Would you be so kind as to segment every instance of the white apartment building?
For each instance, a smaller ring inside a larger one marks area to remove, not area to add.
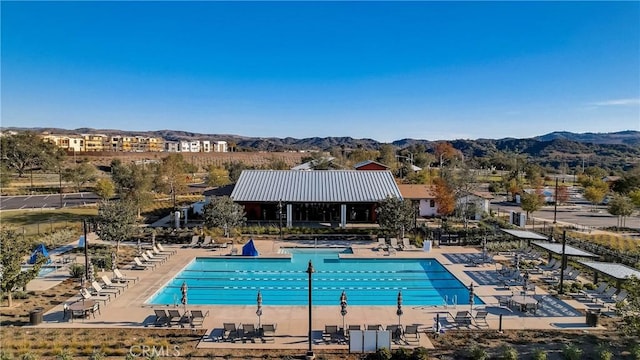
[[[200,143],[200,141],[180,141],[180,146],[179,151],[182,152],[200,152],[201,148]]]
[[[209,140],[205,140],[201,142],[201,148],[202,152],[211,152],[212,148],[211,147],[211,143]]]
[[[226,152],[228,151],[227,142],[225,141],[217,141],[213,142],[213,151],[216,152]]]
[[[176,141],[165,141],[164,146],[164,150],[167,152],[179,152],[180,148],[180,143]]]

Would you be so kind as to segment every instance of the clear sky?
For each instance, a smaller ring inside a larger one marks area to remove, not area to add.
[[[352,136],[386,142],[404,138],[430,139],[527,138],[555,131],[590,132],[640,130],[640,2],[277,2],[1,2],[1,126],[155,130],[170,129],[196,132],[266,137]]]

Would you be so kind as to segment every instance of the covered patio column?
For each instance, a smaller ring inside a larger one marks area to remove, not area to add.
[[[341,204],[340,207],[340,226],[342,229],[346,228],[347,211],[347,207],[346,204]]]
[[[292,207],[294,206],[290,203],[289,203],[287,204],[286,205],[286,226],[287,228],[291,228],[292,226],[292,220],[293,212]]]

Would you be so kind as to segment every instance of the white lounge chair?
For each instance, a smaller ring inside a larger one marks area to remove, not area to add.
[[[173,249],[165,249],[160,243],[156,243],[157,248],[162,252],[167,252],[173,254],[177,253],[177,250]]]
[[[164,256],[169,257],[174,254],[173,253],[172,251],[164,251],[160,250],[157,246],[153,246],[152,249],[153,253],[158,255],[160,256]]]
[[[146,253],[142,253],[141,256],[145,263],[153,263],[160,264],[164,262],[164,259],[156,259],[158,258],[153,259],[149,257]]]
[[[133,281],[134,283],[138,281],[139,279],[139,277],[129,277],[122,274],[118,268],[116,268],[113,270],[115,277],[111,280],[116,281],[122,282],[124,281],[126,282]]]
[[[80,293],[83,299],[88,300],[90,299],[95,300],[101,301],[106,304],[106,302],[111,300],[110,294],[98,295],[92,295],[88,290],[83,288]]]
[[[113,283],[106,275],[102,275],[101,278],[105,286],[105,288],[110,289],[119,289],[117,290],[122,291],[129,286],[127,282],[121,283]]]
[[[154,269],[156,265],[155,263],[145,262],[144,264],[138,257],[134,257],[134,264],[133,269],[145,269],[150,268]]]
[[[152,261],[159,261],[162,263],[166,262],[167,258],[168,257],[164,256],[154,255],[150,250],[146,250],[146,252],[142,254],[144,255],[146,254],[148,258]]]
[[[115,298],[120,293],[120,289],[103,289],[97,281],[93,281],[91,284],[94,290],[95,291],[91,294],[94,295],[113,294]]]

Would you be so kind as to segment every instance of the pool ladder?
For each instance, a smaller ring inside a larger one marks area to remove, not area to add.
[[[454,308],[457,308],[457,295],[453,295],[452,300],[452,304]],[[444,307],[447,308],[448,308],[449,304],[449,299],[448,295],[445,295],[445,302]]]

